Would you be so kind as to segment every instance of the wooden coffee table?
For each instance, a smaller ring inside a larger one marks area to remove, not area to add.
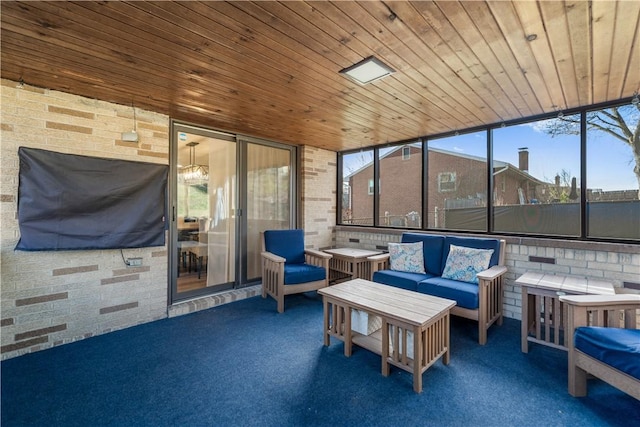
[[[455,301],[414,292],[377,283],[362,279],[355,279],[318,290],[323,297],[324,317],[324,345],[329,346],[331,336],[343,341],[345,356],[350,357],[353,343],[382,356],[382,376],[388,376],[390,364],[396,366],[413,374],[413,389],[419,394],[422,390],[422,374],[441,357],[445,365],[449,365],[450,355],[450,309],[456,305]],[[370,335],[363,335],[351,330],[351,312],[353,308],[382,318],[382,329]],[[408,340],[413,342],[413,352],[409,351]]]

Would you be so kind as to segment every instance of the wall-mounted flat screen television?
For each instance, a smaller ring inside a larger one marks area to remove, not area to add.
[[[166,225],[168,165],[66,154],[39,149],[20,147],[18,153],[19,159],[18,217],[20,236],[16,249],[28,251],[106,249],[138,248],[164,245]]]

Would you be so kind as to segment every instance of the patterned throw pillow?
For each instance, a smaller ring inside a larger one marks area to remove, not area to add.
[[[454,245],[450,245],[450,251],[447,258],[444,270],[441,277],[465,282],[478,284],[477,273],[487,269],[492,255],[494,251],[493,249],[478,249],[459,246]]]
[[[389,243],[388,246],[390,257],[390,266],[391,270],[416,273],[425,273],[423,253],[423,242],[416,242],[414,243]]]

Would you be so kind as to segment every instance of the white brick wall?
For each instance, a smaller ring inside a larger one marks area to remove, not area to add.
[[[2,106],[1,129],[0,231],[1,247],[0,277],[1,285],[1,358],[4,359],[103,333],[167,317],[167,248],[162,247],[125,250],[125,255],[143,257],[142,268],[125,268],[119,250],[45,252],[13,251],[20,235],[17,220],[18,147],[23,146],[67,153],[168,164],[169,120],[165,115],[136,110],[139,144],[120,141],[121,132],[130,131],[133,125],[133,112],[131,106],[122,106],[28,86],[18,90],[14,81],[2,80],[0,89]]]
[[[303,146],[301,156],[301,171],[300,192],[302,196],[300,209],[302,227],[305,231],[305,243],[307,247],[318,249],[331,247],[335,244],[333,232],[335,225],[337,201],[336,203],[337,156],[335,152],[325,150],[312,147]]]
[[[591,277],[611,281],[618,290],[622,289],[624,282],[640,284],[640,246],[623,244],[565,241],[550,239],[517,238],[501,237],[507,241],[505,259],[508,272],[505,278],[503,310],[506,317],[521,320],[521,288],[513,283],[518,277],[528,271],[537,271],[556,274],[566,274],[583,277]],[[399,242],[403,230],[380,230],[343,226],[337,226],[336,231],[336,247],[357,247],[367,249],[384,249],[389,242]],[[530,256],[555,259],[555,264],[530,261]]]

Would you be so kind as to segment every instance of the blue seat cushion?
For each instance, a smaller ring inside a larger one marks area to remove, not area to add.
[[[433,235],[418,233],[403,233],[401,239],[401,243],[406,243],[423,242],[423,254],[425,271],[432,275],[441,276],[443,267],[441,263],[442,257],[442,252],[445,239],[443,235]]]
[[[478,285],[439,277],[434,277],[419,282],[416,290],[421,293],[457,301],[457,306],[473,310],[478,308],[479,304],[478,291]]]
[[[382,270],[380,271],[376,271],[373,276],[373,281],[375,282],[413,291],[416,291],[419,282],[434,276],[431,274],[426,274],[406,272],[391,270]]]
[[[498,265],[500,257],[500,242],[498,239],[466,237],[446,236],[444,241],[443,254],[441,261],[441,266],[440,273],[444,270],[448,255],[449,255],[450,245],[460,246],[478,249],[492,249],[494,250],[489,263],[489,267]]]
[[[324,268],[308,264],[284,264],[284,284],[287,285],[298,284],[326,279],[326,271]]]
[[[586,354],[635,378],[640,380],[640,330],[615,328],[595,327],[579,327],[575,330],[574,339],[575,348]]]
[[[287,264],[299,264],[305,262],[304,241],[304,232],[300,229],[295,229],[291,230],[268,230],[264,232],[265,250],[281,257],[285,258]]]

